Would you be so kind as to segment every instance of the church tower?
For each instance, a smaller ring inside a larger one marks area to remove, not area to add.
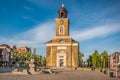
[[[63,4],[62,4],[61,8],[58,11],[58,18],[56,20],[56,36],[51,40],[46,43],[46,66],[52,67],[56,67],[60,68],[58,67],[71,68],[77,68],[78,66],[78,57],[79,47],[79,43],[71,38],[69,35],[69,20],[67,16],[68,13]]]
[[[64,7],[64,5],[61,5],[63,6],[59,9],[58,14],[58,18],[56,20],[56,36],[69,36],[69,19],[67,17],[67,11]]]

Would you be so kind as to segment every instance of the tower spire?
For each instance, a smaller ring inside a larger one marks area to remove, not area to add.
[[[67,18],[67,10],[65,8],[63,3],[61,6],[61,7],[58,12],[58,17],[61,18]]]

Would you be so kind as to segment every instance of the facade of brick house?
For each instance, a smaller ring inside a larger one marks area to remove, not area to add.
[[[24,53],[29,51],[31,50],[27,47],[25,46],[17,47],[16,49],[16,46],[10,46],[6,44],[1,44],[0,47],[0,66],[8,66],[12,65],[13,59],[11,55],[12,50],[17,50],[19,53],[18,54]]]
[[[116,70],[116,65],[119,71],[120,69],[120,52],[114,52],[116,53],[112,53],[109,58],[110,62],[110,70]]]
[[[11,52],[12,48],[8,45],[7,44],[3,44],[1,45],[0,46],[0,66],[9,66],[11,62]]]

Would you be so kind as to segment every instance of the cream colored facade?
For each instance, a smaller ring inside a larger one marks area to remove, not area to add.
[[[67,17],[67,10],[62,6],[58,12],[59,16],[56,20],[56,34],[55,38],[54,36],[52,40],[47,42],[46,45],[46,65],[50,67],[59,67],[72,68],[70,67],[74,68],[77,68],[78,66],[78,57],[79,47],[79,43],[72,39],[69,35],[69,19]]]

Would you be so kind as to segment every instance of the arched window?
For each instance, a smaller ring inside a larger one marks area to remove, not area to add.
[[[60,34],[64,34],[64,26],[60,26],[59,28],[59,32]]]
[[[61,18],[64,18],[64,14],[65,13],[61,12]]]
[[[60,29],[60,33],[63,33],[63,26],[61,26]]]

